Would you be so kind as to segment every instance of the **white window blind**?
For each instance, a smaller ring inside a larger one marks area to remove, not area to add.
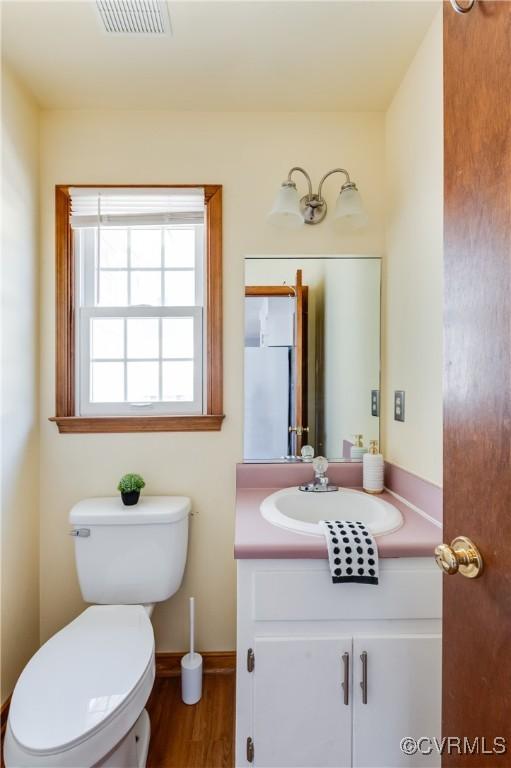
[[[196,188],[71,188],[71,224],[73,231],[77,281],[76,327],[78,400],[81,415],[138,415],[142,412],[157,415],[203,413],[206,396],[204,374],[204,292],[204,191]]]
[[[73,229],[107,226],[151,225],[155,226],[176,223],[202,224],[204,220],[204,190],[200,188],[155,188],[151,189],[95,188],[70,188],[71,204],[71,225]]]

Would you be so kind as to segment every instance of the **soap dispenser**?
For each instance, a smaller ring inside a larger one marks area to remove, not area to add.
[[[363,436],[364,435],[360,434],[353,435],[355,441],[350,450],[350,454],[351,460],[361,460],[368,450],[367,448],[363,446]]]
[[[382,455],[378,449],[378,440],[371,440],[370,445],[369,452],[363,456],[363,490],[368,493],[373,494],[378,494],[383,492],[384,488],[384,460]]]

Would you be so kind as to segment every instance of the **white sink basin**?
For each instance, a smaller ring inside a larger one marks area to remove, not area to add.
[[[322,520],[343,520],[364,523],[374,536],[379,536],[393,532],[402,526],[403,520],[401,513],[395,506],[374,495],[369,495],[361,491],[342,488],[333,492],[304,492],[295,487],[289,487],[278,491],[265,498],[261,504],[260,509],[264,518],[274,525],[304,534],[320,536],[324,535],[318,523]]]

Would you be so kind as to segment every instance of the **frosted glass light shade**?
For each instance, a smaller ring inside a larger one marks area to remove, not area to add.
[[[358,191],[355,187],[342,188],[337,200],[334,215],[336,221],[349,223],[354,229],[361,229],[365,227],[369,221],[363,205],[361,197]]]
[[[274,226],[285,229],[296,229],[300,227],[305,223],[300,209],[298,193],[295,184],[283,184],[280,188],[268,217],[268,221]]]

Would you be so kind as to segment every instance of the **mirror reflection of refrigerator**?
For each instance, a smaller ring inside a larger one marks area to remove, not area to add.
[[[294,299],[289,297],[251,297],[246,299],[245,328],[245,345],[244,460],[261,460],[285,457],[288,453],[290,406],[292,391],[291,363],[294,337]]]
[[[244,456],[245,460],[284,458],[288,452],[289,401],[290,380],[289,347],[245,347],[245,383]]]

